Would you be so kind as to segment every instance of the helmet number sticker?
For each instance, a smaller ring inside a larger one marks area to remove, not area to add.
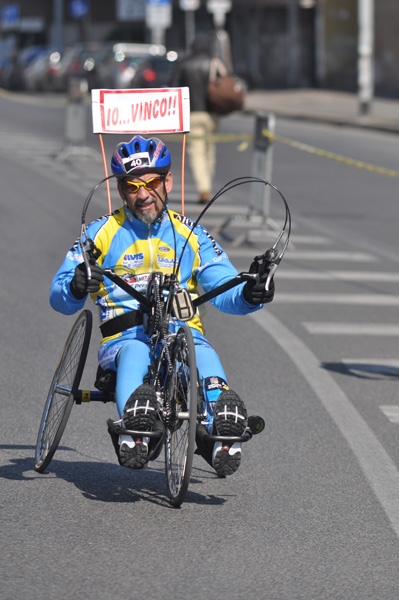
[[[150,158],[148,152],[134,154],[134,158],[130,157],[123,159],[123,163],[126,171],[128,173],[132,170],[137,168],[141,168],[150,165]]]

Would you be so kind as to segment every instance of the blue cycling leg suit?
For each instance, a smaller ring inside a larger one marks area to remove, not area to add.
[[[104,370],[111,369],[117,371],[116,398],[118,413],[122,417],[124,407],[129,397],[136,388],[143,383],[143,379],[148,371],[148,367],[151,361],[151,353],[148,338],[139,326],[133,338],[127,335],[105,343],[100,347],[98,355],[100,365]],[[196,353],[197,368],[205,400],[205,422],[209,432],[212,428],[214,404],[222,390],[227,388],[226,377],[218,355],[211,345],[199,331],[192,329]]]

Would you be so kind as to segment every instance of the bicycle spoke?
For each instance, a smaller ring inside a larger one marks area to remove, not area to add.
[[[36,445],[35,468],[41,473],[49,463],[58,445],[66,425],[74,400],[74,395],[79,384],[85,362],[90,339],[92,319],[90,311],[85,310],[81,313],[74,325],[67,340],[65,347],[52,381],[46,402],[40,426]]]
[[[194,450],[196,421],[197,391],[197,376],[194,344],[191,332],[187,326],[183,326],[179,331],[175,340],[172,354],[173,372],[170,378],[167,392],[169,396],[171,415],[170,422],[167,428],[167,434],[165,446],[165,459],[169,497],[173,505],[178,506],[183,502],[188,489]],[[184,412],[184,420],[178,417],[180,412]]]

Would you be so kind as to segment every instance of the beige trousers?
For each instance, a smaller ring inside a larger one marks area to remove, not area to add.
[[[188,136],[188,153],[190,160],[190,164],[195,183],[199,194],[206,193],[211,193],[212,182],[215,171],[216,157],[216,147],[214,142],[205,138],[216,132],[218,122],[218,118],[206,112],[199,111],[191,112],[190,119],[190,133]]]

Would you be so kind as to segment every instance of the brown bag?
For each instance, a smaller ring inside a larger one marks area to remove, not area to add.
[[[244,103],[245,92],[243,83],[233,76],[228,74],[226,69],[222,62],[217,58],[211,60],[210,75],[208,85],[208,101],[209,111],[219,115],[226,115],[234,111],[241,109]]]

